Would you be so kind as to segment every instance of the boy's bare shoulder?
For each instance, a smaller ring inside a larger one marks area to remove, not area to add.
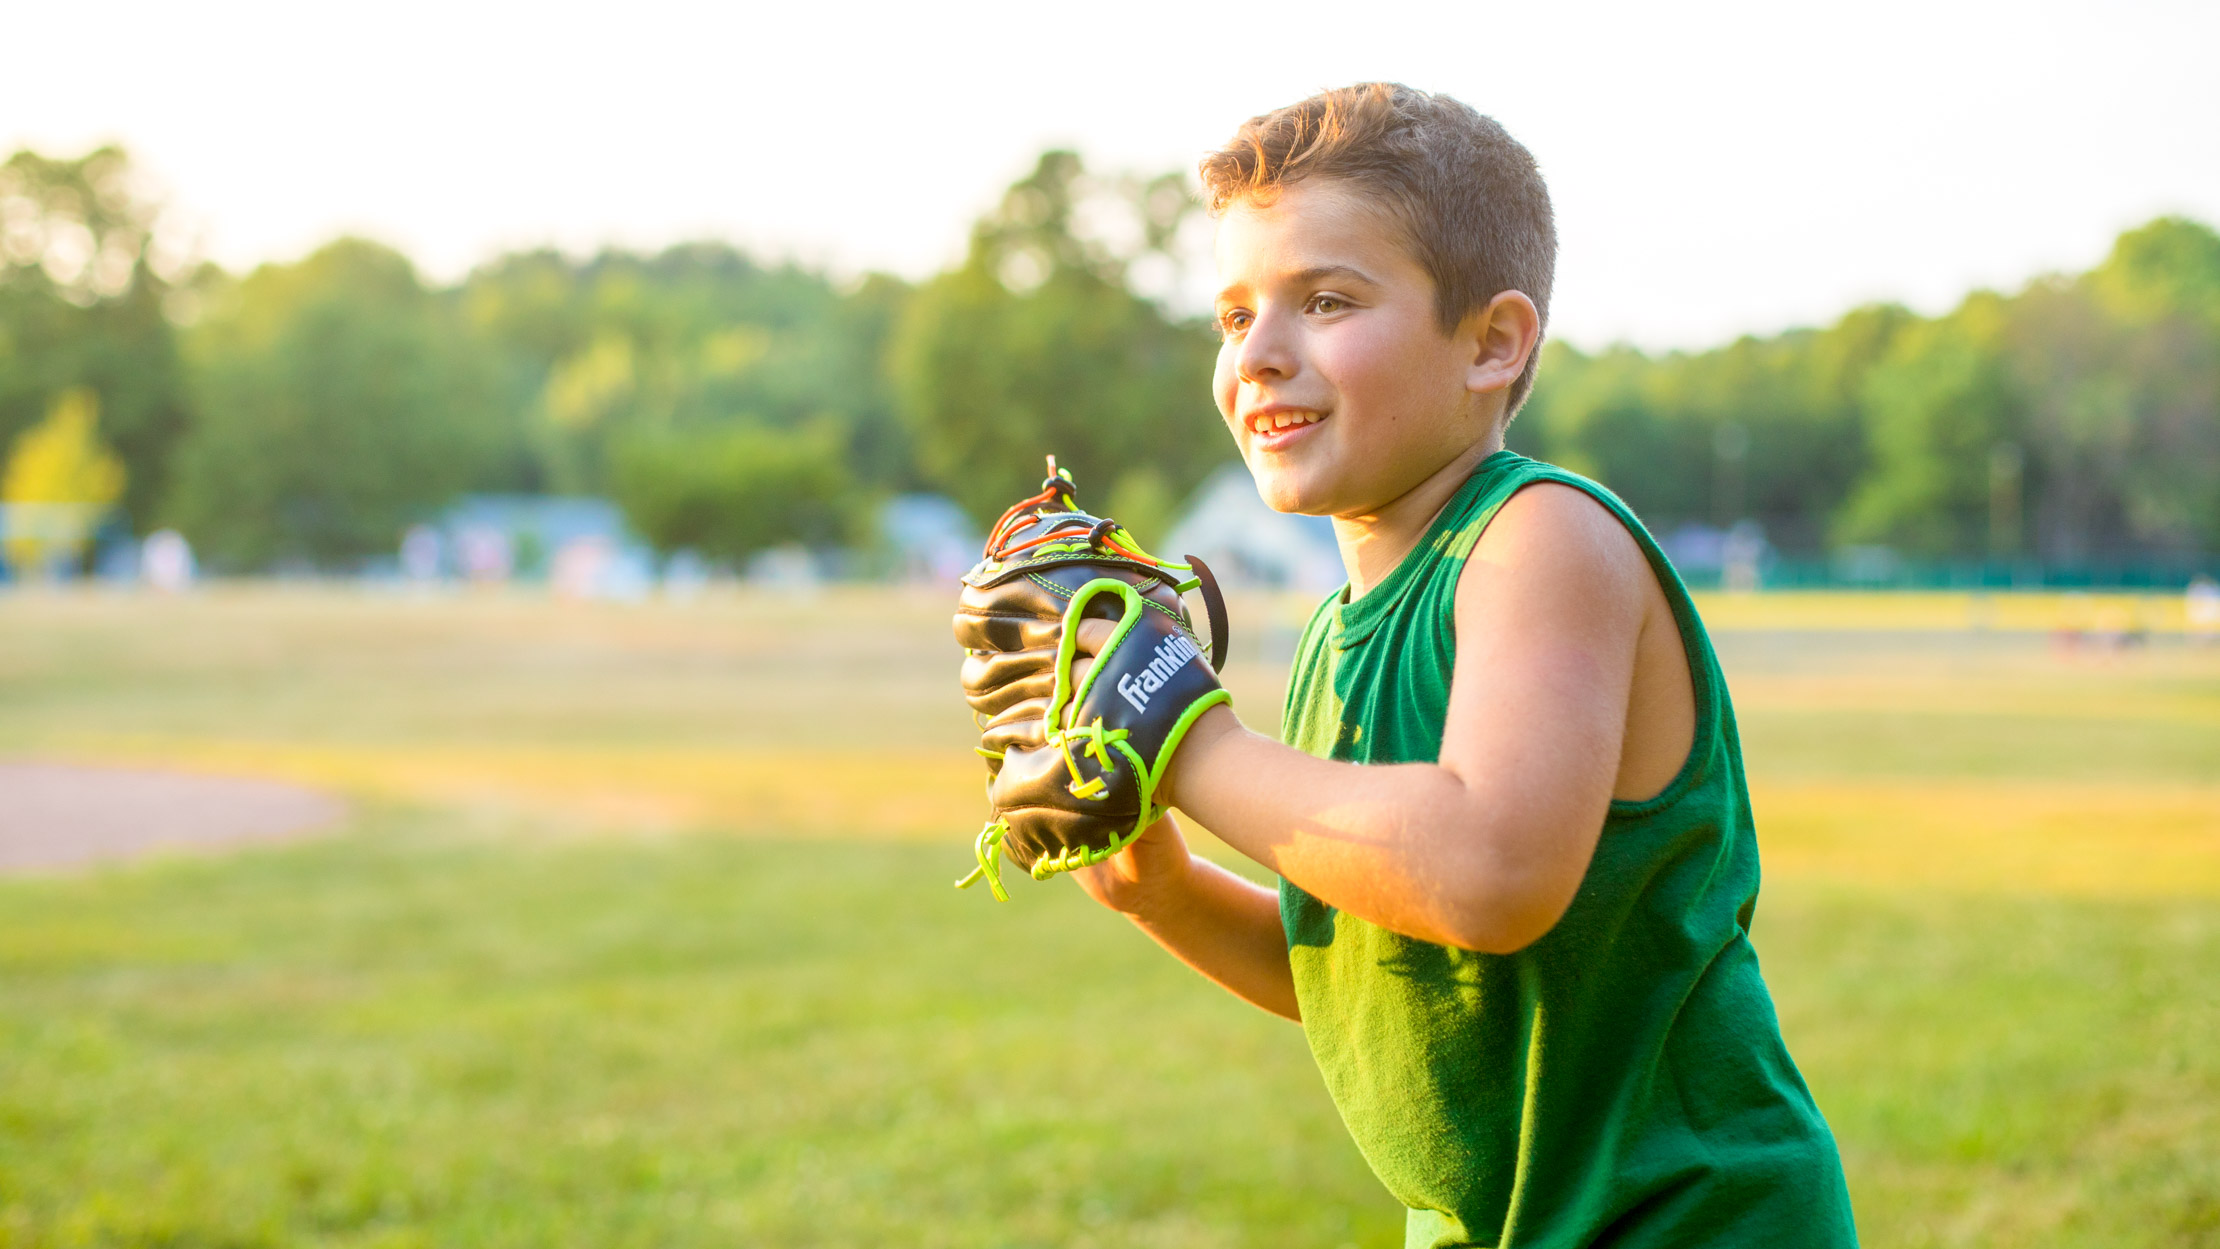
[[[1598,499],[1573,485],[1542,481],[1513,494],[1483,533],[1462,573],[1456,603],[1461,662],[1469,653],[1492,686],[1518,685],[1514,670],[1526,670],[1534,680],[1532,708],[1561,718],[1586,719],[1599,758],[1615,762],[1608,796],[1637,802],[1657,795],[1678,775],[1694,742],[1698,719],[1694,677],[1671,602],[1643,547],[1619,516]]]
[[[1536,609],[1570,612],[1585,617],[1640,617],[1654,590],[1654,575],[1640,546],[1624,524],[1599,500],[1574,485],[1546,480],[1527,485],[1508,498],[1480,536],[1460,583],[1460,599],[1470,592],[1494,596],[1513,588]]]

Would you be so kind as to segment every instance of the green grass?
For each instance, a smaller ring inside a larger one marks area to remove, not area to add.
[[[534,844],[384,812],[344,839],[279,850],[0,887],[0,1242],[21,1245],[1253,1245],[1393,1243],[1395,1222],[1318,1085],[1299,1031],[1208,988],[1069,891],[1034,890],[1008,908],[948,889],[952,857],[934,847],[786,843],[714,837]]]
[[[0,750],[61,757],[193,758],[216,741],[243,767],[311,752],[362,795],[351,827],[321,842],[0,883],[0,1246],[513,1245],[1394,1246],[1401,1223],[1325,1099],[1299,1032],[1213,990],[1066,886],[1022,888],[1008,907],[946,888],[966,861],[966,828],[929,842],[886,841],[884,827],[782,829],[725,801],[703,832],[656,832],[545,806],[394,798],[379,769],[544,748],[524,778],[631,766],[636,785],[714,790],[720,773],[773,760],[834,822],[853,794],[821,792],[858,749],[924,759],[963,745],[942,602],[885,595],[604,610],[496,598],[424,603],[293,592],[182,600],[0,599]],[[2067,779],[2177,855],[2204,852],[2147,827],[2220,785],[2220,653],[2173,646],[2103,660],[2052,657],[2038,639],[1744,634],[1722,639],[1776,851],[1756,935],[1790,1044],[1841,1141],[1867,1245],[2220,1247],[2220,897],[2123,880],[2059,897],[2017,865],[1932,875],[1979,884],[1950,890],[1886,876],[1932,836],[1901,830],[1872,856],[1797,854],[1801,802],[1901,804],[1928,792],[2001,823],[1935,854],[1999,845]],[[1235,676],[1246,715],[1268,724],[1275,680],[1268,643]],[[2169,787],[2171,807],[2134,808],[2143,785]]]
[[[948,855],[932,846],[792,844],[715,836],[536,843],[421,816],[377,812],[353,835],[305,846],[0,886],[0,1242],[16,1245],[1257,1245],[1399,1244],[1392,1212],[1339,1129],[1296,1030],[1211,991],[1067,890],[1027,890],[1008,908],[942,889]],[[1792,1045],[1841,1137],[1868,1244],[1880,1245],[2200,1245],[2220,1243],[2220,1005],[2220,910],[2206,904],[1902,897],[1808,886],[1773,890],[1760,916],[1759,941]]]
[[[1755,933],[1788,1040],[1842,1147],[1864,1242],[1880,1246],[2220,1246],[2220,931],[2220,907],[2209,901],[2114,902],[1853,889],[1800,884],[1770,888]]]

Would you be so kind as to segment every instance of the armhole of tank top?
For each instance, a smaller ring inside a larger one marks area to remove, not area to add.
[[[1316,645],[1330,645],[1330,640],[1319,635],[1332,629],[1330,617],[1347,586],[1342,586],[1314,607],[1304,626],[1297,635],[1288,678],[1282,699],[1280,740],[1286,745],[1287,727],[1293,719],[1297,698],[1302,691],[1299,677],[1316,680],[1316,675],[1302,671],[1304,659]]]
[[[1611,514],[1637,543],[1673,614],[1696,705],[1696,721],[1688,751],[1672,778],[1655,796],[1637,800],[1611,799],[1607,820],[1649,814],[1674,804],[1708,772],[1712,744],[1718,735],[1723,693],[1718,687],[1720,679],[1692,600],[1666,556],[1622,505],[1603,492],[1602,487],[1576,475],[1538,462],[1525,478],[1515,484],[1488,512],[1481,533],[1513,496],[1533,485],[1552,481],[1579,490]],[[1454,644],[1454,594],[1452,590],[1450,641]],[[1456,580],[1461,582],[1464,560],[1459,561]]]

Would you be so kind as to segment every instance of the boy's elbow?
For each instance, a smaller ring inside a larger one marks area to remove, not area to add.
[[[1586,875],[1594,844],[1551,824],[1493,823],[1475,818],[1466,827],[1478,826],[1486,832],[1468,839],[1437,863],[1443,870],[1435,897],[1441,933],[1433,938],[1437,942],[1480,953],[1508,955],[1527,948],[1546,936],[1568,912]]]
[[[1473,917],[1452,922],[1440,939],[1439,943],[1474,952],[1496,955],[1514,954],[1537,942],[1554,926],[1562,911],[1544,918],[1525,916],[1511,917],[1500,915]]]
[[[1569,908],[1575,889],[1564,889],[1557,881],[1528,878],[1509,880],[1499,878],[1481,886],[1459,891],[1456,903],[1445,908],[1439,922],[1438,942],[1474,952],[1498,955],[1513,954],[1534,944],[1551,931]]]

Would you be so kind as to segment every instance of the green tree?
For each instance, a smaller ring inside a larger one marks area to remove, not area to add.
[[[1795,330],[1769,338],[1747,337],[1715,350],[1651,356],[1623,346],[1590,355],[1557,341],[1547,346],[1533,397],[1510,429],[1510,445],[1594,476],[1621,494],[1658,528],[1695,520],[1725,525],[1747,517],[1762,521],[1774,543],[1794,552],[1824,550],[1834,518],[1869,461],[1861,394],[1864,379],[1913,316],[1899,307],[1859,308],[1824,330]]]
[[[2061,563],[2151,558],[2220,549],[2220,234],[2197,222],[2165,217],[2122,235],[2105,263],[2087,274],[2041,277],[2015,293],[1977,292],[1946,316],[1926,320],[1893,305],[1858,308],[1828,328],[1746,338],[1713,350],[1652,356],[1622,346],[1590,354],[1556,342],[1547,349],[1534,397],[1510,433],[1512,445],[1596,476],[1628,498],[1655,526],[1756,517],[1782,548],[1812,555],[1837,542],[1884,542],[1929,559],[1958,559],[2026,553]]]
[[[2013,295],[1979,292],[1946,317],[1914,326],[1874,371],[1862,398],[1872,461],[1837,529],[1845,539],[1886,541],[1937,559],[2026,551],[2053,563],[2075,563],[2220,549],[2220,237],[2198,223],[2163,219],[2122,235],[2106,262],[2085,275],[2040,278]]]
[[[163,228],[160,205],[146,191],[124,150],[110,145],[73,159],[50,158],[25,149],[0,162],[0,446],[42,418],[62,394],[85,387],[97,397],[105,437],[128,470],[122,508],[138,523],[149,519],[168,479],[169,462],[189,420],[188,389],[168,308],[198,280],[196,268]]]
[[[516,434],[503,414],[487,356],[449,302],[424,287],[406,259],[376,243],[344,238],[294,264],[265,266],[217,293],[188,341],[200,416],[178,455],[168,515],[218,567],[253,570],[281,560],[340,566],[392,549],[405,526],[447,504],[457,493],[485,481]]]
[[[2126,428],[2110,491],[2118,495],[2121,544],[2169,550],[2220,551],[2220,233],[2200,223],[2169,216],[2123,234],[2105,261],[2073,286],[2077,302],[2100,311],[2099,357],[2073,387],[2061,390],[2074,407],[2060,412],[2039,405],[2036,417],[2041,426],[2087,424],[2089,409],[2103,403],[2123,417]],[[2031,372],[2076,357],[2028,332],[2020,352],[2023,368]],[[2071,521],[2047,508],[2037,517],[2053,545],[2070,534]]]
[[[1126,266],[1133,258],[1079,233],[1075,224],[1084,199],[1111,191],[1090,183],[1076,154],[1052,150],[975,226],[965,262],[919,287],[906,306],[891,346],[892,373],[923,477],[980,517],[990,517],[1038,483],[1045,453],[1074,470],[1088,499],[1181,497],[1232,452],[1209,397],[1215,342],[1203,325],[1175,320],[1126,285]],[[1126,188],[1128,205],[1142,222],[1140,249],[1166,245],[1187,202],[1166,193],[1182,184],[1160,180]]]
[[[712,557],[743,559],[765,548],[791,543],[826,545],[856,538],[865,496],[852,471],[842,430],[827,422],[794,430],[741,426],[684,433],[638,431],[618,444],[614,459],[613,494],[634,525],[661,550],[690,548]]]
[[[821,274],[792,265],[768,267],[723,244],[697,242],[649,256],[615,250],[575,263],[549,251],[504,257],[469,276],[461,295],[467,315],[500,355],[510,404],[529,433],[529,477],[543,489],[596,492],[610,489],[617,448],[647,435],[680,435],[742,427],[793,430],[830,421],[842,429],[859,481],[896,488],[912,484],[905,432],[896,420],[883,366],[885,340],[908,292],[905,283],[877,274],[844,292]]]
[[[2120,235],[2106,260],[2088,275],[2088,287],[2112,316],[2129,325],[2144,325],[2178,318],[2201,322],[2206,328],[2220,333],[2220,235],[2210,226],[2181,217],[2163,217]]]
[[[2000,446],[2018,446],[2024,437],[2024,405],[1999,349],[2006,309],[2000,296],[1984,295],[1971,300],[1950,317],[1911,326],[1869,375],[1862,395],[1873,467],[1861,480],[1838,520],[1836,535],[1844,541],[1889,543],[1928,558],[1977,553],[1987,544],[1992,453]]]

